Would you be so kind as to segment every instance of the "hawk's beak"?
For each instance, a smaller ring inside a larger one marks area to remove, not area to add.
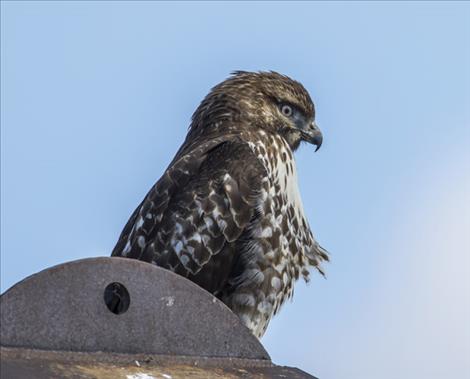
[[[310,143],[316,145],[316,152],[321,147],[323,139],[322,133],[314,121],[313,120],[306,129],[302,130],[302,134],[303,138],[305,141]]]

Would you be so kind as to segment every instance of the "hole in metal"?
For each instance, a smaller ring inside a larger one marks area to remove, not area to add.
[[[113,282],[108,285],[105,289],[104,294],[104,300],[106,305],[111,312],[118,315],[124,313],[128,310],[130,303],[130,296],[128,291],[124,285],[117,282]]]

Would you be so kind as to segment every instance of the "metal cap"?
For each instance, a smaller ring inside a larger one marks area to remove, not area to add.
[[[114,353],[175,355],[183,356],[248,358],[270,360],[269,355],[260,343],[240,321],[224,304],[207,292],[187,279],[148,263],[130,259],[101,257],[79,260],[59,265],[33,275],[18,283],[0,297],[1,346],[53,350],[90,352],[101,351]]]

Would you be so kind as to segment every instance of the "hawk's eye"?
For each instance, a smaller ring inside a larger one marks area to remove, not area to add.
[[[282,104],[280,107],[281,112],[284,116],[289,117],[292,115],[293,111],[292,107],[286,104]]]

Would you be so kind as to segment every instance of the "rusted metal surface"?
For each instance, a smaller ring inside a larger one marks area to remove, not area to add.
[[[31,276],[20,282],[4,293],[0,298],[1,346],[48,350],[92,352],[98,351],[133,354],[137,353],[185,356],[226,357],[270,360],[269,356],[261,344],[226,306],[210,294],[188,280],[150,264],[131,259],[102,257],[86,259],[58,265]],[[110,307],[119,315],[109,310],[104,300],[106,287],[113,283],[120,283],[117,287],[113,284],[106,295],[118,292],[118,301]],[[128,305],[124,299],[126,290],[129,296]]]
[[[135,355],[104,353],[86,353],[31,350],[18,348],[1,348],[1,357],[2,361],[0,375],[2,379],[52,379],[56,378],[73,379],[192,379],[206,379],[210,378],[219,379],[251,378],[256,379],[315,379],[314,377],[294,368],[275,366],[270,361],[264,360],[229,358],[185,357],[150,355]]]
[[[297,369],[274,365],[261,344],[226,306],[210,294],[185,278],[147,263],[123,258],[92,258],[62,264],[33,275],[15,285],[0,297],[0,378],[5,379],[93,379],[227,379],[244,378],[263,379],[276,378],[305,379],[314,377]]]

